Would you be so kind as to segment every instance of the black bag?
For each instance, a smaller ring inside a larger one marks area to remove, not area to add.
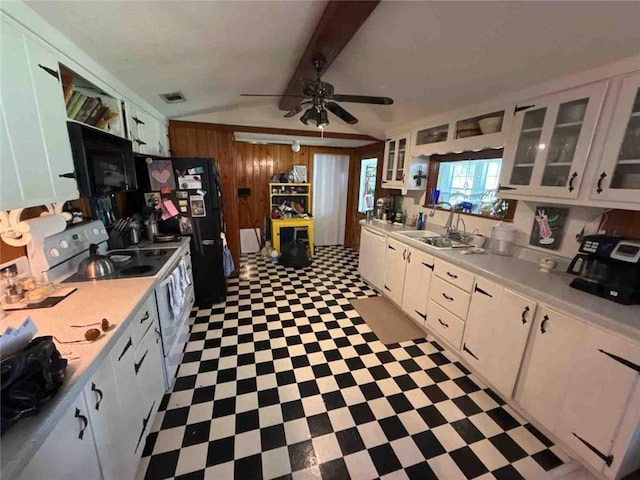
[[[309,267],[311,264],[307,250],[307,245],[302,240],[294,239],[294,240],[286,244],[282,247],[282,253],[279,260],[279,263],[285,266],[292,267],[296,269]]]
[[[37,414],[41,406],[55,395],[64,381],[68,361],[62,358],[54,343],[51,336],[42,336],[34,339],[21,351],[5,359],[0,362],[0,372],[1,388],[0,393],[1,415],[0,433],[2,434],[19,419]]]

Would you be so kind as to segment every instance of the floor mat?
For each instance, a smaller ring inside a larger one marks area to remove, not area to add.
[[[422,338],[426,338],[426,333],[408,318],[390,301],[383,296],[351,300],[351,303],[358,313],[379,339],[385,345]]]

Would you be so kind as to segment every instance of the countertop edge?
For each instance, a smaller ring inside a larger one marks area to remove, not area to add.
[[[541,303],[593,326],[621,336],[636,343],[640,343],[640,328],[636,329],[599,313],[588,310],[573,302],[568,302],[525,284],[515,283],[511,280],[491,271],[466,262],[464,256],[458,255],[443,255],[440,251],[426,246],[418,240],[407,237],[398,232],[411,230],[412,228],[389,225],[379,225],[363,220],[359,222],[363,227],[370,228],[416,248],[444,261],[449,262],[487,279],[501,284],[506,288],[522,295],[528,296]],[[602,302],[609,301],[603,298]]]
[[[20,428],[22,422],[34,422],[25,428],[34,430],[28,432],[28,440],[20,445],[11,444],[11,436],[7,447],[5,436],[12,434],[10,429],[0,440],[0,451],[2,455],[0,465],[0,478],[18,478],[32,457],[45,442],[69,407],[75,402],[85,385],[111,351],[124,332],[129,326],[136,312],[159,283],[161,278],[189,244],[190,238],[184,238],[170,245],[164,244],[151,244],[140,249],[178,248],[158,273],[151,284],[140,297],[121,326],[110,335],[107,341],[90,364],[80,373],[69,382],[64,384],[54,398],[44,405],[37,415],[18,421],[11,429]]]

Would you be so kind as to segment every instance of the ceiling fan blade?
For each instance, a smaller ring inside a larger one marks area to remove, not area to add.
[[[352,125],[358,123],[358,119],[352,115],[347,111],[335,102],[327,102],[325,105],[326,109],[328,110],[341,119],[345,122]]]
[[[305,98],[305,96],[303,95],[286,95],[266,94],[240,94],[240,96],[253,97],[288,97]]]
[[[294,116],[301,112],[304,108],[304,104],[305,105],[312,103],[313,102],[308,101],[304,101],[299,104],[293,109],[287,112],[284,116],[285,118],[289,118]]]
[[[389,105],[394,103],[392,99],[387,97],[366,96],[362,95],[346,95],[334,94],[331,99],[338,102],[364,103],[366,104]]]

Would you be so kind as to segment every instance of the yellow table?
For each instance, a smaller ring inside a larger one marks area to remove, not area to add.
[[[271,219],[271,223],[272,245],[275,250],[277,250],[278,254],[281,254],[280,241],[280,229],[287,228],[306,227],[308,236],[310,256],[312,258],[314,254],[314,223],[313,218],[293,218],[289,219]]]

